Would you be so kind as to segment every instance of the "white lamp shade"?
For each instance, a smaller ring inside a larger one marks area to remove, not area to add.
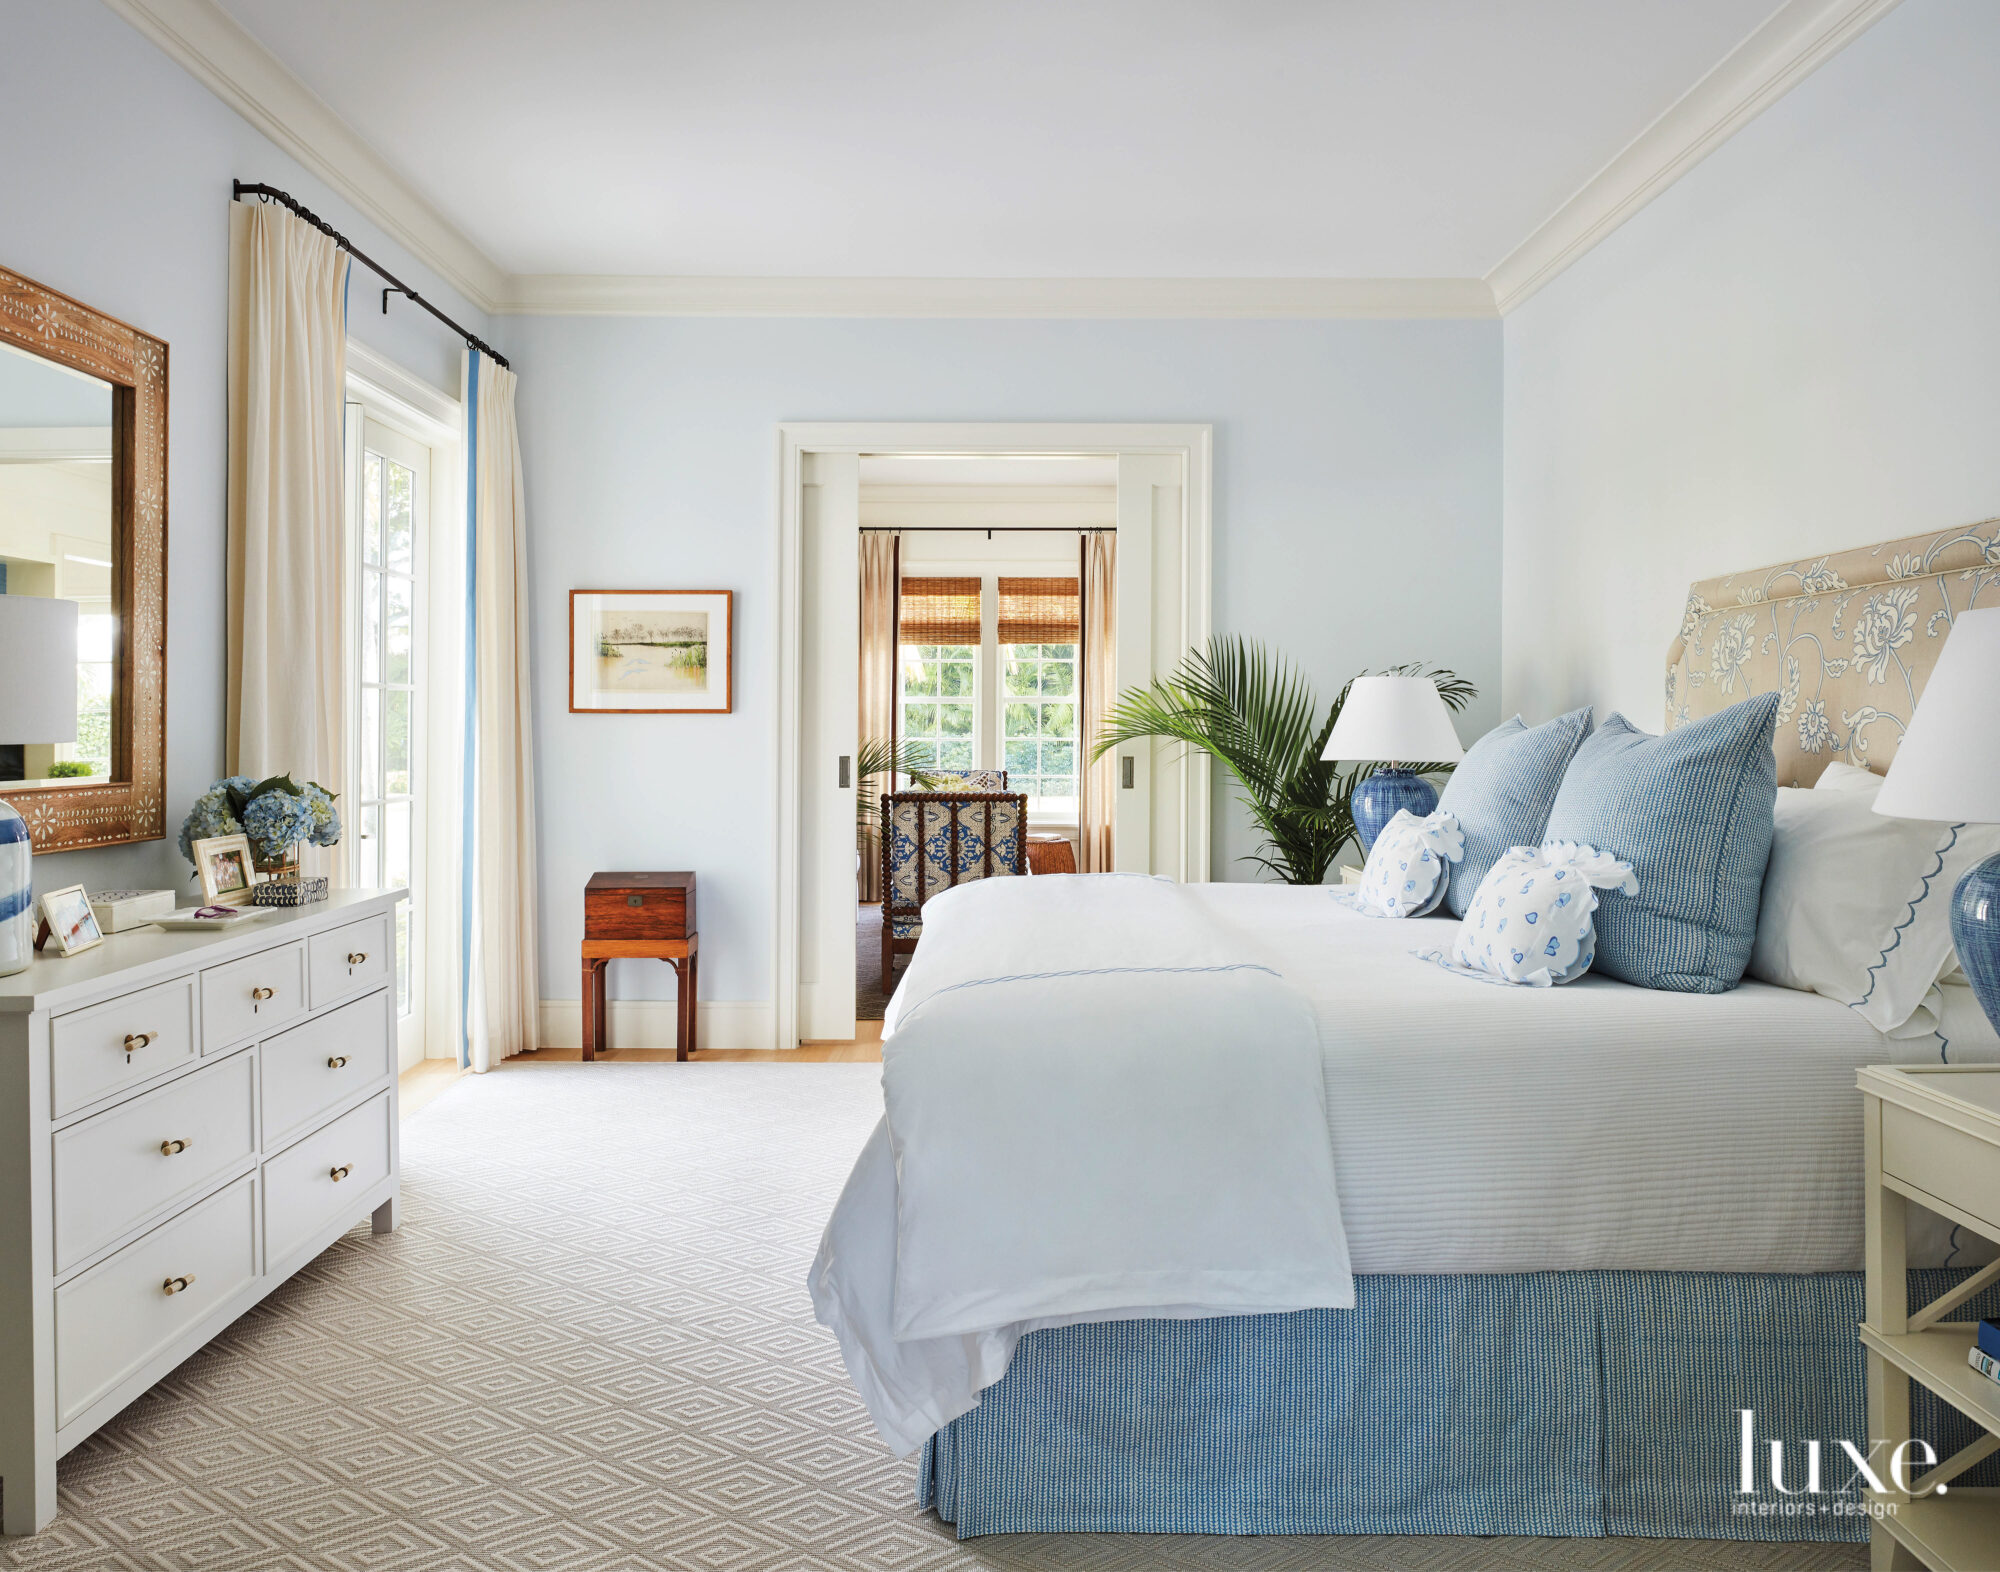
[[[1964,611],[1957,616],[1874,803],[1875,811],[1890,816],[1948,822],[2000,823],[2000,607]]]
[[[1355,678],[1321,757],[1326,760],[1386,761],[1406,763],[1451,763],[1464,755],[1447,708],[1432,679],[1418,676],[1368,675]]]
[[[77,666],[78,610],[76,601],[17,594],[0,594],[0,744],[46,744],[75,742],[77,733]]]

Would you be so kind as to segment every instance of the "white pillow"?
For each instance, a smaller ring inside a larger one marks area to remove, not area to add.
[[[1630,896],[1639,889],[1631,865],[1586,845],[1551,841],[1538,848],[1514,847],[1493,866],[1469,904],[1449,957],[1441,951],[1413,952],[1459,974],[1490,982],[1539,987],[1570,982],[1586,973],[1595,957],[1594,914],[1598,904],[1596,889],[1617,889]]]
[[[1967,868],[2000,850],[2000,827],[1950,825],[1885,817],[1872,811],[1882,777],[1845,765],[1830,765],[1814,789],[1778,788],[1774,828],[1749,976],[1828,997],[1852,1007],[1877,1030],[1900,1038],[1934,1031],[1940,1008],[1933,989],[1957,964],[1949,926],[1949,897]]]
[[[1427,915],[1443,901],[1448,883],[1447,867],[1464,856],[1464,838],[1455,815],[1441,810],[1422,818],[1400,809],[1378,836],[1371,849],[1359,884],[1336,893],[1335,899],[1366,915],[1388,918],[1409,918]]]

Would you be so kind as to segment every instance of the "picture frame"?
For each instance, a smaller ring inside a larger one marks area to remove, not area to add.
[[[254,858],[247,835],[239,834],[195,840],[191,848],[203,889],[204,904],[212,906],[249,900],[255,880]]]
[[[40,898],[42,916],[63,957],[70,956],[103,943],[104,936],[90,903],[86,887],[80,884],[47,893]]]
[[[733,590],[585,590],[570,591],[570,712],[602,714],[727,714],[733,712]]]

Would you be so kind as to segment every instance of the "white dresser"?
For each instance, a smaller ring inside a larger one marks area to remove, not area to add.
[[[26,972],[0,979],[0,1478],[6,1534],[35,1533],[56,1515],[56,1461],[365,1216],[379,1233],[394,1229],[399,1188],[393,922],[398,892],[351,892],[211,935],[135,929],[69,959],[49,951]]]

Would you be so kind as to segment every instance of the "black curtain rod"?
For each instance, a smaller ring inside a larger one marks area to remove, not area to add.
[[[382,292],[382,309],[386,315],[389,294],[400,294],[421,307],[459,336],[468,346],[479,350],[503,368],[510,368],[510,362],[489,344],[464,328],[353,245],[347,238],[285,191],[266,184],[237,181],[233,181],[233,195],[237,200],[249,196],[265,198],[286,208],[334,240],[338,247],[382,278],[387,286]]]
[[[1045,525],[983,526],[860,526],[860,533],[928,533],[983,532],[989,535],[998,532],[1070,533],[1116,533],[1116,526],[1067,526]]]

